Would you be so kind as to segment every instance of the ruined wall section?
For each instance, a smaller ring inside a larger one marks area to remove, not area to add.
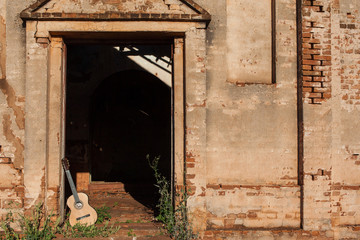
[[[305,0],[303,3],[303,15],[302,36],[303,58],[302,62],[303,74],[303,92],[305,103],[320,104],[331,97],[331,31],[330,33],[331,25],[331,12],[330,1]]]
[[[2,1],[0,4],[0,79],[4,79],[6,75],[6,51],[5,53],[6,49],[6,1]]]
[[[329,231],[328,235],[332,235],[331,212],[331,188],[332,166],[331,161],[332,127],[332,112],[329,100],[331,96],[331,26],[331,2],[326,0],[324,1],[304,1],[302,3],[302,49],[303,53],[302,57],[303,81],[304,123],[304,189],[303,226],[305,230]]]
[[[355,0],[323,0],[319,1],[303,1],[303,54],[304,126],[304,228],[308,230],[315,230],[326,231],[329,235],[332,230],[334,239],[358,239],[360,235],[359,227],[360,219],[357,213],[359,206],[359,179],[360,169],[359,154],[360,150],[359,97],[359,70],[360,57],[359,44],[360,40],[359,27],[359,20],[360,2]]]
[[[277,84],[233,84],[227,80],[227,53],[234,51],[225,39],[229,32],[238,26],[229,26],[227,20],[228,9],[233,7],[234,1],[196,1],[211,13],[212,19],[207,31],[207,59],[205,63],[207,76],[206,121],[206,140],[207,144],[206,169],[206,189],[205,194],[207,213],[207,229],[230,229],[300,227],[300,193],[297,184],[297,177],[296,90],[296,1],[288,0],[277,1],[276,25],[277,29],[276,41],[277,47]],[[241,14],[251,14],[242,11]],[[238,22],[232,24],[243,24]]]
[[[10,1],[0,1],[0,127],[0,200],[0,215],[4,215],[9,208],[22,209],[24,204],[23,200],[25,191],[23,181],[24,153],[25,115],[24,109],[25,99],[25,31],[22,25],[23,23],[19,16],[20,11],[21,11],[34,1],[27,0],[25,1],[20,0]]]
[[[358,210],[360,206],[360,181],[359,177],[360,173],[360,164],[359,160],[360,148],[360,124],[359,120],[360,112],[360,22],[360,2],[355,0],[344,0],[334,1],[332,11],[332,38],[333,44],[332,48],[333,68],[333,95],[335,98],[332,105],[333,113],[333,136],[332,153],[333,157],[332,196],[332,224],[336,230],[335,235],[344,238],[360,238],[360,218]]]
[[[185,96],[186,101],[185,111],[186,127],[185,131],[186,150],[185,154],[186,176],[186,184],[192,195],[187,202],[189,206],[194,225],[198,229],[206,229],[206,201],[205,197],[206,179],[206,161],[207,157],[206,148],[206,81],[205,61],[206,57],[206,46],[205,44],[206,30],[202,28],[191,28],[186,33],[185,44],[185,48],[189,54],[185,56],[186,67]]]

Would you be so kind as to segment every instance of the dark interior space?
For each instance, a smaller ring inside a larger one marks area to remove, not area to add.
[[[147,154],[153,157],[161,155],[160,170],[169,179],[171,136],[169,129],[171,128],[170,115],[171,104],[169,100],[171,95],[170,89],[156,77],[144,71],[133,70],[129,70],[114,74],[108,78],[104,80],[96,90],[92,98],[91,119],[90,129],[92,142],[91,153],[91,173],[93,181],[121,182],[126,183],[148,183],[153,181],[153,173],[146,159]]]
[[[159,61],[167,62],[171,70],[170,51],[170,45],[128,45],[124,46],[102,45],[76,45],[67,45],[66,122],[66,155],[70,162],[70,169],[77,187],[86,189],[90,177],[90,184],[96,182],[119,182],[124,184],[126,190],[135,198],[147,206],[154,207],[157,197],[153,173],[145,157],[149,154],[152,159],[156,156],[161,156],[159,167],[160,171],[167,179],[171,180],[171,87],[157,77],[157,73],[147,71],[129,56],[139,56],[150,65],[156,66]],[[66,195],[71,195],[70,188],[66,186]],[[147,56],[155,56],[155,62]]]

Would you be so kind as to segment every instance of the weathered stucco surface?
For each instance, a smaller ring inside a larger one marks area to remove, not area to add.
[[[52,13],[57,12],[84,13],[82,12],[91,13],[101,13],[107,11],[116,11],[136,13],[146,12],[157,13],[184,13],[189,14],[196,13],[179,0],[155,0],[125,1],[101,0],[76,0],[72,1],[64,0],[60,0],[55,2],[50,2],[44,5],[38,12],[43,12]]]
[[[300,227],[300,197],[297,172],[297,144],[296,63],[296,14],[295,1],[277,1],[276,25],[277,29],[277,83],[272,85],[255,84],[251,85],[237,85],[228,80],[231,69],[226,65],[229,58],[225,53],[233,51],[235,55],[241,50],[248,51],[248,45],[241,45],[234,42],[235,48],[231,50],[231,41],[223,36],[231,37],[235,34],[240,37],[237,31],[239,22],[234,20],[227,22],[229,9],[239,7],[234,1],[220,2],[199,1],[200,4],[210,11],[212,19],[207,32],[207,91],[206,104],[207,108],[206,121],[206,139],[207,143],[206,164],[206,176],[207,190],[205,196],[208,215],[208,228],[218,228],[227,229],[249,227],[249,228],[296,227]],[[248,75],[244,82],[252,82],[252,78]],[[265,77],[271,81],[271,77],[265,72]],[[244,71],[239,67],[235,71]],[[260,33],[257,37],[262,38]],[[271,63],[271,58],[267,60]]]
[[[35,1],[1,1],[0,4],[0,127],[0,193],[1,215],[5,214],[8,208],[12,209],[23,210],[24,204],[24,180],[23,176],[24,168],[24,150],[25,116],[24,112],[25,96],[25,30],[22,26],[22,21],[19,17],[19,13],[31,3]]]
[[[304,104],[304,166],[305,178],[304,211],[304,229],[334,230],[334,238],[339,239],[344,238],[355,239],[359,238],[359,232],[355,226],[359,223],[358,213],[359,181],[358,177],[360,169],[357,161],[359,149],[358,121],[359,115],[359,108],[357,104],[358,84],[359,77],[353,73],[358,72],[359,55],[357,43],[359,39],[358,21],[360,7],[358,1],[311,1],[309,5],[304,7],[304,39],[307,43],[303,47],[307,48],[308,43],[313,44],[312,49],[304,51],[304,59],[322,61],[318,62],[304,62],[307,66],[303,67],[309,77],[303,77],[306,82],[313,76],[313,91],[305,91],[304,97],[307,103],[323,103],[321,104]]]
[[[0,1],[0,214],[4,215],[8,208],[29,209],[38,201],[45,202],[48,210],[62,211],[62,174],[60,162],[64,152],[63,144],[64,54],[65,49],[64,34],[100,32],[127,33],[131,32],[167,34],[175,39],[174,72],[175,106],[175,179],[179,188],[185,182],[192,194],[188,202],[191,219],[204,239],[226,238],[231,239],[358,239],[360,235],[360,179],[360,126],[359,122],[360,110],[360,49],[360,3],[356,0],[302,0],[302,7],[298,9],[296,0],[276,0],[276,59],[276,82],[272,84],[267,71],[257,76],[243,75],[244,82],[230,76],[243,70],[232,64],[238,60],[239,52],[247,52],[252,45],[250,40],[245,45],[235,41],[243,35],[238,28],[252,11],[269,10],[269,5],[243,12],[234,10],[240,8],[238,1],[200,0],[195,1],[211,14],[211,22],[192,21],[187,14],[199,13],[179,0],[162,0],[152,1],[138,0],[120,1],[94,0],[82,1],[66,0],[50,1],[35,11],[34,16],[46,16],[41,22],[30,18],[24,26],[19,13],[36,1]],[[77,14],[93,14],[92,19],[114,12],[135,13],[133,21],[112,20],[108,21],[76,21]],[[261,20],[258,27],[265,27],[264,31],[251,35],[268,43],[269,25]],[[268,46],[265,54],[260,55],[267,63],[271,63]],[[297,26],[297,9],[302,11],[302,24]],[[59,18],[64,13],[68,19],[61,21],[51,21],[51,16]],[[298,56],[298,40],[301,45],[302,55]],[[258,79],[266,79],[267,84],[257,83]],[[246,56],[249,61],[257,61],[256,57]],[[170,17],[183,17],[180,22]],[[256,19],[252,17],[252,24],[256,25]],[[301,37],[297,33],[297,27],[301,30]],[[143,13],[147,20],[140,19]]]
[[[0,6],[0,24],[1,28],[0,33],[0,79],[4,79],[6,74],[5,68],[6,66],[6,53],[5,55],[6,47],[6,10],[5,12],[6,6],[6,1],[2,1],[1,5]]]
[[[266,0],[250,1],[252,0],[228,0],[227,3],[227,50],[227,81],[234,84],[249,83],[272,83],[272,1]]]

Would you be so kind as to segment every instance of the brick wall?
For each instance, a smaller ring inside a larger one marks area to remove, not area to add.
[[[360,163],[359,159],[360,147],[359,139],[360,133],[359,117],[360,109],[360,66],[360,44],[359,22],[360,0],[328,0],[314,1],[303,0],[302,48],[303,52],[302,59],[303,76],[304,124],[304,225],[305,230],[317,230],[333,232],[333,239],[359,239],[360,233],[358,212],[359,204],[359,185]]]
[[[303,42],[302,44],[303,54],[302,58],[303,80],[303,95],[305,103],[314,104],[319,104],[331,98],[331,16],[330,1],[326,0],[322,0],[318,1],[314,0],[303,0],[303,17],[302,38]]]
[[[225,185],[207,184],[206,194],[208,206],[207,229],[227,230],[231,229],[235,230],[246,229],[257,229],[261,228],[270,229],[274,228],[283,229],[292,228],[296,229],[300,227],[300,212],[299,201],[300,191],[299,187],[271,186],[257,186]]]
[[[342,99],[345,104],[350,105],[360,105],[360,71],[359,67],[360,61],[360,32],[359,34],[360,16],[359,11],[355,9],[354,10],[348,9],[348,11],[340,12],[340,21],[339,25],[340,29],[337,41],[333,44],[336,44],[341,56],[340,62],[341,66],[340,74],[341,76],[341,83]]]

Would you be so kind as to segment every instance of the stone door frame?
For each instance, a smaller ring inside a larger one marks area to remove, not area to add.
[[[31,207],[35,202],[43,201],[48,211],[54,211],[63,216],[64,196],[64,176],[61,165],[61,160],[64,156],[65,103],[66,65],[65,59],[66,47],[64,37],[73,34],[90,33],[145,33],[149,32],[172,35],[174,40],[174,139],[174,181],[176,186],[185,184],[185,163],[187,154],[194,160],[194,152],[197,152],[197,158],[202,170],[194,172],[194,168],[187,170],[186,174],[197,174],[192,179],[191,186],[198,182],[197,189],[205,189],[206,185],[204,176],[205,172],[205,124],[206,112],[204,106],[206,94],[206,75],[204,66],[198,64],[198,59],[204,59],[206,53],[205,32],[206,22],[178,22],[156,21],[149,22],[139,21],[116,21],[111,23],[102,21],[45,21],[27,20],[26,25],[26,115],[24,183],[26,189],[25,206]]]

